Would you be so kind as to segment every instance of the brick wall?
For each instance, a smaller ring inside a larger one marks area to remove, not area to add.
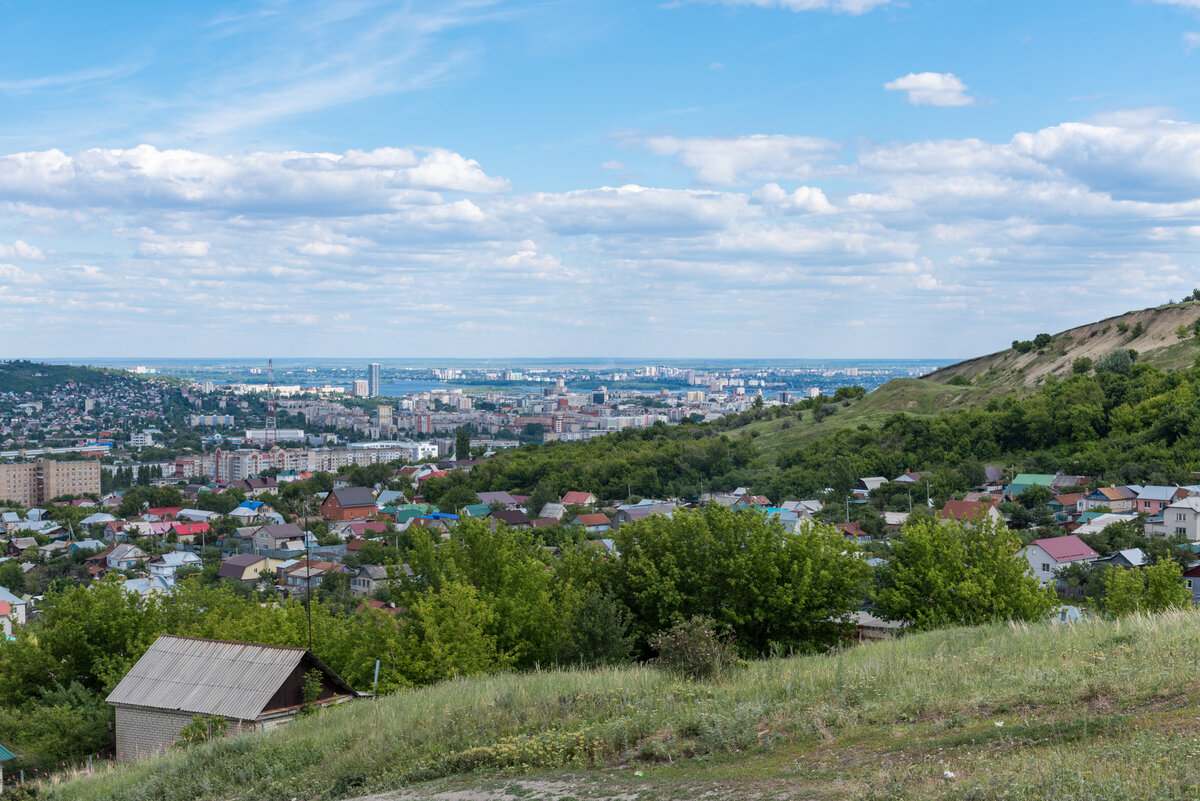
[[[118,762],[132,762],[141,758],[154,755],[170,748],[178,737],[180,732],[192,719],[192,714],[118,705],[115,710],[116,726],[116,758]],[[254,722],[229,720],[228,734],[254,730]]]

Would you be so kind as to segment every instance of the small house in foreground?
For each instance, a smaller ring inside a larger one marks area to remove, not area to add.
[[[313,703],[327,705],[356,697],[357,693],[307,649],[161,635],[106,698],[115,708],[117,761],[128,762],[163,751],[171,746],[194,716],[225,718],[229,733],[270,730],[288,722],[305,706],[304,687],[307,675],[316,670],[322,686]]]

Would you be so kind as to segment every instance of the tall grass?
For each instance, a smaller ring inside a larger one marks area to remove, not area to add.
[[[1088,797],[1088,788],[1145,789],[1145,771],[1120,774],[1120,742],[1135,743],[1138,753],[1191,753],[1170,731],[1144,726],[1126,730],[1119,721],[1194,702],[1200,651],[1200,612],[1187,610],[1110,622],[1095,620],[1067,626],[1006,624],[928,633],[817,656],[754,662],[718,684],[683,684],[654,669],[641,667],[591,671],[559,670],[466,679],[327,710],[267,735],[238,736],[46,788],[52,797],[82,801],[221,798],[274,799],[347,797],[435,778],[476,772],[519,773],[551,768],[589,769],[634,761],[678,760],[702,754],[759,753],[854,742],[887,752],[924,749],[923,738],[934,738],[961,763],[952,782],[927,758],[912,763],[885,759],[858,772],[859,791],[867,797],[926,797],[963,792],[962,776],[971,776],[972,792],[982,799],[1028,785],[1030,792],[1050,781],[1064,788],[1059,797]],[[1187,763],[1162,762],[1156,775],[1161,786],[1188,787],[1200,772],[1162,772]],[[892,740],[877,742],[883,731],[896,732]],[[1117,735],[1121,742],[1096,739]]]

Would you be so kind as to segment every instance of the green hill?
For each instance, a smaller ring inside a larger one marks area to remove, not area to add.
[[[1049,345],[1023,353],[1011,348],[951,365],[924,376],[924,380],[944,383],[960,376],[975,385],[1000,389],[1017,390],[1040,385],[1050,373],[1062,378],[1071,374],[1074,361],[1082,357],[1097,362],[1119,347],[1138,351],[1138,359],[1167,371],[1192,366],[1200,355],[1200,339],[1193,328],[1200,319],[1200,302],[1189,301],[1135,311],[1073,328],[1053,335]]]
[[[133,374],[122,370],[78,366],[45,364],[22,360],[0,362],[0,392],[20,393],[37,391],[73,383],[83,387],[107,386],[120,381],[141,380]]]
[[[1200,785],[1195,713],[1200,691],[1194,668],[1200,658],[1200,610],[1118,620],[952,629],[850,648],[839,653],[755,662],[718,684],[681,683],[652,668],[541,672],[460,680],[320,712],[270,734],[241,736],[46,787],[49,798],[77,801],[172,799],[338,799],[400,789],[406,799],[603,798],[607,799],[780,798],[1164,799],[1195,796]]]

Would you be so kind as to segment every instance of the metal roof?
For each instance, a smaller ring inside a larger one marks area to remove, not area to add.
[[[107,702],[208,715],[220,715],[230,719],[253,720],[257,718],[283,683],[308,653],[307,649],[161,635],[108,696]],[[351,695],[354,691],[310,653],[310,659]]]

